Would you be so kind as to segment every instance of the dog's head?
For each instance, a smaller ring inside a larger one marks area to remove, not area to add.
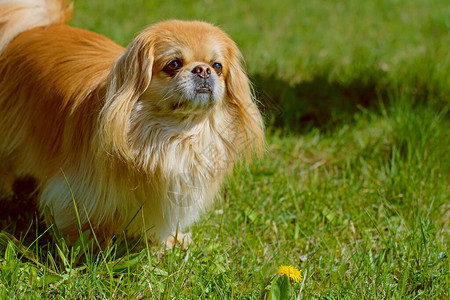
[[[183,21],[174,20],[158,23],[146,29],[130,44],[125,52],[116,62],[108,78],[106,98],[106,102],[101,114],[100,122],[103,141],[109,148],[125,157],[130,156],[127,137],[133,112],[138,107],[144,107],[149,117],[158,115],[173,120],[197,116],[204,117],[219,110],[225,111],[229,115],[228,122],[236,123],[249,139],[253,136],[262,141],[263,137],[261,117],[253,101],[250,84],[241,63],[241,54],[233,41],[221,30],[207,23],[196,21]]]
[[[152,79],[144,97],[155,105],[155,109],[165,111],[199,113],[223,100],[225,91],[225,80],[230,69],[229,62],[233,51],[234,45],[231,41],[223,32],[208,24],[199,22],[173,22],[161,23],[150,29],[157,31],[157,37],[153,37],[153,58]]]

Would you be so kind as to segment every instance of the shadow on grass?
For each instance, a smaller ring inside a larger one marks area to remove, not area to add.
[[[379,69],[363,70],[360,75],[346,81],[331,81],[327,72],[319,73],[314,76],[312,80],[291,84],[273,74],[252,74],[251,79],[255,87],[257,98],[260,102],[260,107],[265,117],[267,126],[293,133],[304,133],[314,128],[324,131],[333,131],[343,124],[351,124],[355,114],[363,110],[370,110],[374,112],[379,112],[381,104],[387,106],[403,97],[407,97],[413,105],[424,104],[431,107],[437,111],[444,109],[448,106],[448,88],[442,82],[440,78],[429,78],[425,75],[413,74],[393,80]]]
[[[326,73],[315,77],[313,80],[293,85],[278,78],[274,75],[264,76],[257,74],[250,77],[255,86],[257,97],[261,104],[261,109],[266,119],[266,125],[286,129],[291,132],[302,133],[306,132],[313,128],[321,130],[332,130],[338,124],[349,122],[353,119],[353,115],[362,109],[370,108],[376,110],[380,102],[385,100],[387,92],[380,88],[378,82],[374,79],[359,79],[348,83],[330,82]]]
[[[40,219],[37,214],[37,204],[36,194],[37,182],[31,177],[24,177],[16,180],[12,188],[14,193],[11,195],[6,196],[0,195],[0,229],[3,231],[13,235],[20,240],[30,244],[36,239],[39,234],[45,232],[45,225],[38,220]],[[47,235],[45,235],[40,238],[46,239],[51,238]]]
[[[114,258],[136,253],[143,249],[145,244],[141,237],[127,237],[123,235],[115,236],[107,240],[97,240],[89,229],[84,231],[75,242],[71,242],[56,226],[52,217],[46,212],[45,221],[38,215],[37,198],[37,182],[31,177],[17,178],[13,186],[13,195],[7,197],[0,195],[0,253],[4,253],[10,243],[14,244],[14,249],[23,260],[27,260],[37,264],[49,254],[56,266],[63,267],[69,260],[74,267],[87,262],[95,260],[102,255],[107,246],[114,250],[109,255]],[[54,224],[49,226],[46,224]]]

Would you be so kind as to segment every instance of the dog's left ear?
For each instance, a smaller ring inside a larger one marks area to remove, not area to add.
[[[232,115],[236,118],[234,121],[239,123],[237,132],[236,141],[232,142],[235,146],[238,152],[243,152],[248,159],[252,153],[261,154],[264,147],[264,126],[262,117],[256,104],[256,101],[250,81],[243,67],[243,61],[241,53],[234,44],[230,51],[229,66],[229,70],[226,78],[227,96],[229,103],[233,111]]]
[[[115,63],[107,79],[107,86],[105,103],[100,114],[100,139],[105,149],[111,154],[117,154],[126,160],[132,159],[132,155],[131,150],[128,144],[127,135],[129,128],[130,119],[133,108],[139,98],[149,86],[152,75],[152,68],[154,59],[152,38],[147,34],[143,32],[133,41]]]

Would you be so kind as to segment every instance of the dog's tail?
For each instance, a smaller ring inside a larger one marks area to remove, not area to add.
[[[72,14],[72,3],[69,4],[66,0],[0,0],[0,54],[15,37],[21,33],[36,27],[47,26],[54,24],[61,24],[69,22]]]

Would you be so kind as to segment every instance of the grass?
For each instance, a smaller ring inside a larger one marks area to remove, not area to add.
[[[38,226],[31,211],[18,211],[19,219],[10,224],[11,215],[0,223],[9,225],[0,237],[0,298],[129,299],[261,299],[279,265],[293,265],[303,270],[304,280],[302,284],[292,284],[293,294],[299,298],[348,299],[449,299],[450,157],[449,118],[450,114],[449,51],[449,5],[443,0],[387,1],[254,1],[77,1],[73,24],[105,34],[124,45],[145,25],[167,18],[202,19],[218,24],[229,33],[242,50],[266,116],[268,149],[265,156],[247,167],[238,166],[225,185],[214,209],[192,228],[193,242],[188,251],[174,249],[162,254],[163,246],[120,240],[100,254],[84,238],[71,248],[54,232]]]

